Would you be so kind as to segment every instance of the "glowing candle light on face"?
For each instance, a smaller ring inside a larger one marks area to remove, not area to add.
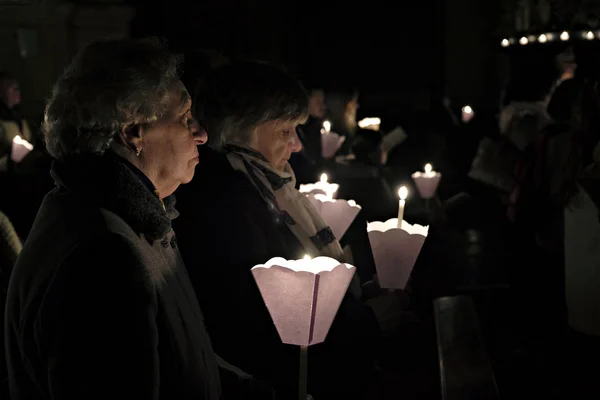
[[[408,195],[408,191],[406,187],[402,186],[398,191],[398,194],[400,198],[399,202],[398,217],[398,228],[401,228],[404,213],[405,203],[406,199]]]

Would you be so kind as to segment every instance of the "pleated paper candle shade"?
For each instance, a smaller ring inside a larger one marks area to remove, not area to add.
[[[329,132],[321,135],[322,147],[322,156],[326,159],[332,158],[341,147],[347,137],[342,136],[333,132]]]
[[[283,343],[302,346],[307,346],[320,343],[324,341],[355,271],[355,267],[348,264],[343,264],[329,257],[317,257],[313,259],[287,260],[278,257],[273,258],[263,265],[254,266],[251,271],[281,339]]]
[[[341,239],[344,235],[362,208],[352,200],[335,200],[321,194],[309,195],[308,198],[332,230],[337,239]]]
[[[434,197],[436,191],[442,177],[441,173],[437,172],[426,173],[420,172],[416,172],[412,174],[412,178],[415,184],[420,195],[423,199],[429,199]]]
[[[370,243],[376,267],[379,283],[382,288],[393,289],[404,289],[407,283],[422,247],[427,236],[429,227],[425,226],[409,224],[403,220],[401,229],[397,228],[398,221],[397,217],[383,222],[379,221],[368,223],[367,229]]]
[[[13,138],[12,144],[11,159],[16,163],[20,163],[31,150],[33,150],[33,145],[26,140],[23,139],[18,135]]]
[[[301,184],[299,188],[299,192],[309,195],[324,195],[331,198],[335,198],[337,192],[339,188],[339,184],[332,183],[319,181],[315,183],[309,184]]]

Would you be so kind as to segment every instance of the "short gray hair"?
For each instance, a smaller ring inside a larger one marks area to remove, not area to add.
[[[124,127],[131,125],[150,124],[157,121],[167,112],[169,92],[179,80],[179,68],[182,58],[169,53],[165,44],[157,39],[134,40],[133,39],[99,41],[88,46],[77,55],[56,83],[46,107],[42,128],[49,153],[57,159],[77,154],[103,154],[109,147],[116,134]]]
[[[219,150],[226,142],[235,142],[241,144],[247,144],[251,141],[256,128],[262,123],[276,120],[304,122],[308,116],[308,96],[301,83],[280,67],[258,62],[241,62],[220,67],[208,76],[204,87],[203,100],[198,117],[206,128],[210,146]]]

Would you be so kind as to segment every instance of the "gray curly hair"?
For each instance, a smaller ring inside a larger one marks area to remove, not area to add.
[[[244,61],[230,64],[219,68],[209,75],[203,91],[204,99],[200,102],[202,111],[198,117],[204,125],[209,135],[209,145],[220,151],[226,143],[233,142],[244,145],[251,142],[256,129],[261,123],[278,120],[304,123],[308,116],[308,96],[302,84],[281,67],[259,62]]]
[[[46,106],[42,128],[48,152],[57,159],[77,154],[103,154],[110,146],[116,134],[125,127],[134,125],[151,124],[164,116],[168,109],[169,93],[171,89],[179,80],[181,57],[169,53],[164,42],[154,38],[141,40],[111,40],[96,42],[88,46],[77,55],[56,83]]]

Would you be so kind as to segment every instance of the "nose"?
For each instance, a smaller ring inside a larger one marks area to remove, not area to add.
[[[302,144],[298,136],[296,131],[294,131],[289,143],[289,148],[292,153],[298,152],[302,150]]]
[[[205,128],[195,120],[194,119],[191,123],[190,128],[192,132],[196,145],[202,145],[206,143],[208,139],[208,136]]]

